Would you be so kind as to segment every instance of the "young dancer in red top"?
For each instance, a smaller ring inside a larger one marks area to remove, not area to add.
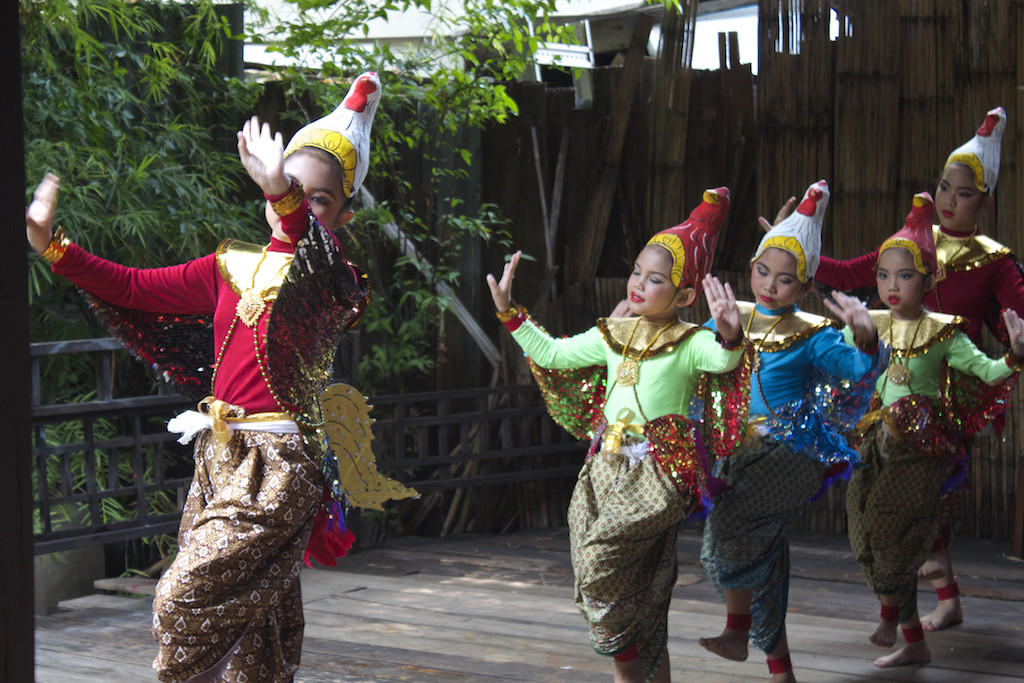
[[[92,255],[52,229],[59,187],[58,179],[50,173],[38,187],[25,217],[28,242],[58,273],[85,290],[98,313],[129,348],[190,395],[205,396],[198,412],[177,421],[187,440],[196,437],[194,475],[179,528],[179,553],[159,581],[153,607],[154,635],[160,647],[154,665],[160,681],[292,681],[299,664],[303,630],[299,567],[325,493],[338,495],[337,460],[323,440],[320,397],[340,334],[357,319],[367,301],[366,277],[344,259],[332,230],[350,220],[349,200],[366,175],[370,128],[380,95],[380,81],[375,73],[362,74],[335,112],[299,131],[285,150],[280,136],[253,117],[238,134],[238,152],[245,169],[265,194],[270,241],[262,247],[225,239],[215,253],[180,265],[154,269],[127,268]]]

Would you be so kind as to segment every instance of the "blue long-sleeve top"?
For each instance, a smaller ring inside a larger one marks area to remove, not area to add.
[[[776,411],[785,406],[806,397],[816,369],[836,378],[858,382],[879,362],[882,349],[877,349],[873,354],[865,353],[847,343],[842,333],[830,319],[800,311],[795,305],[782,309],[768,309],[758,304],[738,302],[748,338],[758,352],[759,361],[751,379],[750,411],[751,417],[771,415],[770,408]],[[714,320],[709,320],[704,325],[715,330]]]

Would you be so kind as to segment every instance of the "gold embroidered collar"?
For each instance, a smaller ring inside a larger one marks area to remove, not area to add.
[[[219,273],[235,293],[241,295],[253,286],[254,274],[259,265],[261,275],[255,284],[261,288],[262,297],[267,300],[276,299],[287,265],[292,259],[294,254],[283,252],[267,251],[261,266],[260,262],[263,257],[263,246],[228,239],[223,241],[217,248],[216,257]],[[275,276],[271,282],[261,281],[262,273]]]
[[[626,357],[642,360],[648,359],[664,353],[670,352],[687,337],[698,330],[699,326],[679,321],[663,331],[655,344],[645,353],[641,353],[652,341],[663,325],[642,321],[637,324],[636,318],[600,318],[596,323],[606,344],[617,354],[622,354],[628,342],[629,348],[626,352]]]
[[[939,313],[927,312],[921,320],[903,321],[891,319],[889,309],[874,309],[869,311],[877,328],[879,340],[892,344],[893,352],[902,358],[912,358],[926,353],[932,346],[949,338],[955,330],[962,327],[964,323],[963,319],[957,316]],[[890,331],[890,320],[892,320],[892,328]]]
[[[797,309],[779,316],[762,314],[756,310],[756,303],[740,301],[736,303],[739,308],[741,323],[747,331],[748,340],[756,344],[759,351],[776,352],[784,350],[796,343],[808,338],[829,327],[841,328],[840,324],[828,318],[811,314]]]
[[[987,236],[975,233],[968,237],[962,238],[952,237],[942,232],[939,226],[932,226],[936,244],[936,253],[938,261],[947,272],[973,269],[983,266],[1011,253],[1010,249]]]

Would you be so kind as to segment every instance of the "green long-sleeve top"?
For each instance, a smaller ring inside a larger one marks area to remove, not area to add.
[[[966,334],[959,329],[960,319],[954,316],[929,312],[916,321],[901,321],[892,319],[888,310],[872,310],[871,314],[877,327],[879,340],[893,346],[890,367],[904,363],[909,371],[909,383],[899,384],[892,380],[893,372],[882,373],[876,383],[876,390],[880,393],[883,406],[888,406],[902,398],[913,394],[926,396],[933,399],[938,398],[942,364],[946,363],[955,370],[974,376],[989,385],[994,385],[1008,378],[1014,371],[1003,358],[994,360],[975,347]],[[845,334],[850,342],[848,329]]]
[[[547,369],[567,369],[602,365],[608,368],[607,384],[608,389],[604,412],[607,423],[614,423],[626,408],[637,417],[631,422],[644,423],[665,415],[685,414],[702,372],[725,373],[736,368],[742,356],[742,347],[731,350],[724,348],[711,330],[684,322],[674,322],[667,327],[633,318],[625,319],[601,318],[595,327],[572,337],[553,338],[528,319],[511,335],[535,364]],[[627,359],[637,360],[637,382],[630,387],[616,380],[620,365]]]

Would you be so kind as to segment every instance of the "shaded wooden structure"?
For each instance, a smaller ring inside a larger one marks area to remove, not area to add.
[[[736,62],[735,37],[721,36],[722,67],[717,72],[687,69],[686,47],[695,29],[693,3],[683,3],[680,15],[662,14],[662,58],[639,55],[623,43],[617,65],[592,72],[594,100],[589,110],[576,107],[572,89],[517,83],[511,91],[520,105],[520,116],[482,138],[482,199],[505,207],[512,224],[514,244],[538,260],[521,265],[515,296],[555,335],[579,332],[610,311],[624,291],[622,284],[635,255],[653,232],[683,220],[707,187],[730,186],[733,204],[719,241],[716,262],[721,274],[743,291],[747,286],[746,264],[760,237],[756,216],[772,216],[788,196],[797,195],[818,178],[827,178],[833,191],[824,231],[824,252],[844,259],[865,253],[901,226],[914,192],[933,191],[948,153],[971,136],[991,107],[1001,105],[1009,112],[995,206],[981,229],[1019,254],[1024,250],[1024,172],[1024,40],[1024,0],[988,0],[965,3],[954,0],[760,0],[759,74]],[[984,435],[976,440],[971,487],[960,510],[958,533],[1005,538],[1024,527],[1024,505],[1015,493],[1018,457],[1024,452],[1024,388],[1017,386],[1002,435]],[[818,502],[803,522],[808,528],[844,530],[845,520],[840,498]],[[502,334],[507,383],[530,381],[517,351]],[[490,301],[483,283],[469,282],[464,289],[480,303],[481,318],[490,316]],[[546,243],[542,206],[560,206]],[[485,253],[484,272],[499,272],[503,254]],[[646,33],[646,21],[633,17],[633,45]],[[803,307],[821,312],[812,294]],[[606,222],[595,226],[593,216],[607,214]],[[621,148],[613,134],[623,129]],[[986,351],[1001,353],[992,343]]]

